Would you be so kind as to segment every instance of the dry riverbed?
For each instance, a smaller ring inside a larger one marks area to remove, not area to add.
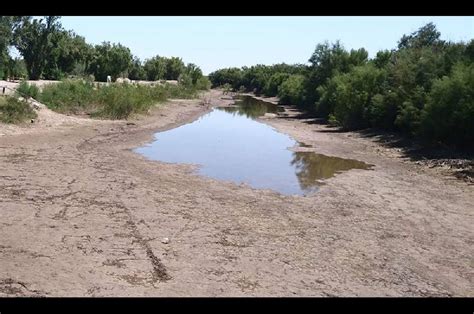
[[[152,140],[154,132],[169,129],[194,120],[211,108],[201,100],[175,100],[155,109],[146,117],[137,117],[128,121],[100,121],[59,115],[42,108],[35,123],[21,127],[0,125],[0,296],[473,296],[473,215],[474,185],[405,159],[400,151],[383,147],[371,138],[364,138],[360,134],[331,132],[330,128],[302,119],[295,119],[296,112],[289,110],[286,117],[266,117],[260,120],[312,147],[300,148],[328,155],[356,159],[375,165],[373,170],[351,170],[328,180],[315,195],[307,196],[284,196],[269,190],[259,190],[195,175],[191,166],[150,161],[131,150]],[[213,106],[231,104],[217,90],[202,96]]]

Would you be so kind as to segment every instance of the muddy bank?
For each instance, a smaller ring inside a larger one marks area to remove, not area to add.
[[[283,118],[266,118],[261,120],[313,147],[307,148],[326,155],[356,159],[375,165],[373,170],[351,170],[326,181],[317,194],[307,197],[282,195],[270,190],[260,190],[195,175],[191,166],[149,161],[131,150],[152,140],[154,131],[164,130],[192,121],[214,106],[228,104],[216,90],[203,97],[210,106],[200,101],[174,101],[154,110],[149,116],[127,121],[90,121],[75,125],[73,121],[48,127],[40,123],[32,127],[41,132],[11,130],[0,137],[0,208],[2,215],[0,233],[0,296],[377,296],[472,296],[472,261],[474,188],[465,183],[403,159],[371,140],[352,133],[328,133],[324,126],[292,118],[293,111]]]

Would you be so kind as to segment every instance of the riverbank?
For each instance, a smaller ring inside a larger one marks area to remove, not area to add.
[[[298,119],[296,111],[288,110],[286,116],[260,119],[312,147],[308,148],[326,155],[357,159],[375,165],[374,170],[351,170],[328,180],[315,195],[305,197],[281,195],[271,190],[260,190],[195,175],[191,166],[150,161],[131,150],[150,141],[155,133],[195,120],[214,106],[231,104],[219,91],[211,91],[200,100],[175,100],[153,110],[149,115],[125,121],[104,121],[58,115],[46,117],[31,125],[7,128],[0,126],[0,168],[0,194],[2,213],[0,235],[0,296],[355,296],[472,296],[472,204],[474,200],[473,186],[407,160],[394,149],[387,150],[375,141],[352,132],[338,133],[325,126]],[[47,109],[40,109],[39,114],[48,113]],[[66,120],[55,124],[56,118]]]

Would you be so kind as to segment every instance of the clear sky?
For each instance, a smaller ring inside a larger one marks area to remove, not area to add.
[[[314,50],[316,44],[327,40],[331,42],[340,39],[346,49],[365,47],[369,52],[369,57],[373,57],[378,50],[395,48],[402,35],[411,33],[430,21],[434,22],[441,34],[442,39],[456,41],[467,41],[474,38],[474,17],[432,17],[428,16],[418,17],[326,17],[283,17],[252,17],[248,16],[210,17],[199,16],[189,17],[154,16],[146,17],[128,17],[124,16],[110,17],[87,16],[83,17],[63,16],[61,21],[64,28],[73,30],[85,38],[88,43],[96,44],[106,41],[120,43],[130,48],[133,53],[143,60],[156,55],[181,57],[185,63],[194,62],[207,74],[217,69],[225,67],[261,64],[288,63],[306,63]]]

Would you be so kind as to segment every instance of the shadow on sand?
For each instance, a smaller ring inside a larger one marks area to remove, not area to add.
[[[299,120],[303,123],[314,125],[314,124],[326,126],[326,128],[317,131],[323,133],[351,133],[358,134],[360,137],[370,139],[375,142],[386,148],[396,148],[402,153],[402,157],[408,158],[410,160],[421,164],[425,164],[431,168],[438,167],[447,167],[453,170],[455,176],[471,183],[474,183],[474,149],[467,151],[456,150],[452,148],[440,145],[434,146],[429,146],[425,145],[419,141],[409,138],[398,133],[377,129],[367,129],[351,131],[346,131],[338,127],[330,126],[325,119],[315,117],[307,113],[301,113],[295,106],[284,106],[289,113],[297,113],[294,115],[281,115],[277,118],[284,119]]]

